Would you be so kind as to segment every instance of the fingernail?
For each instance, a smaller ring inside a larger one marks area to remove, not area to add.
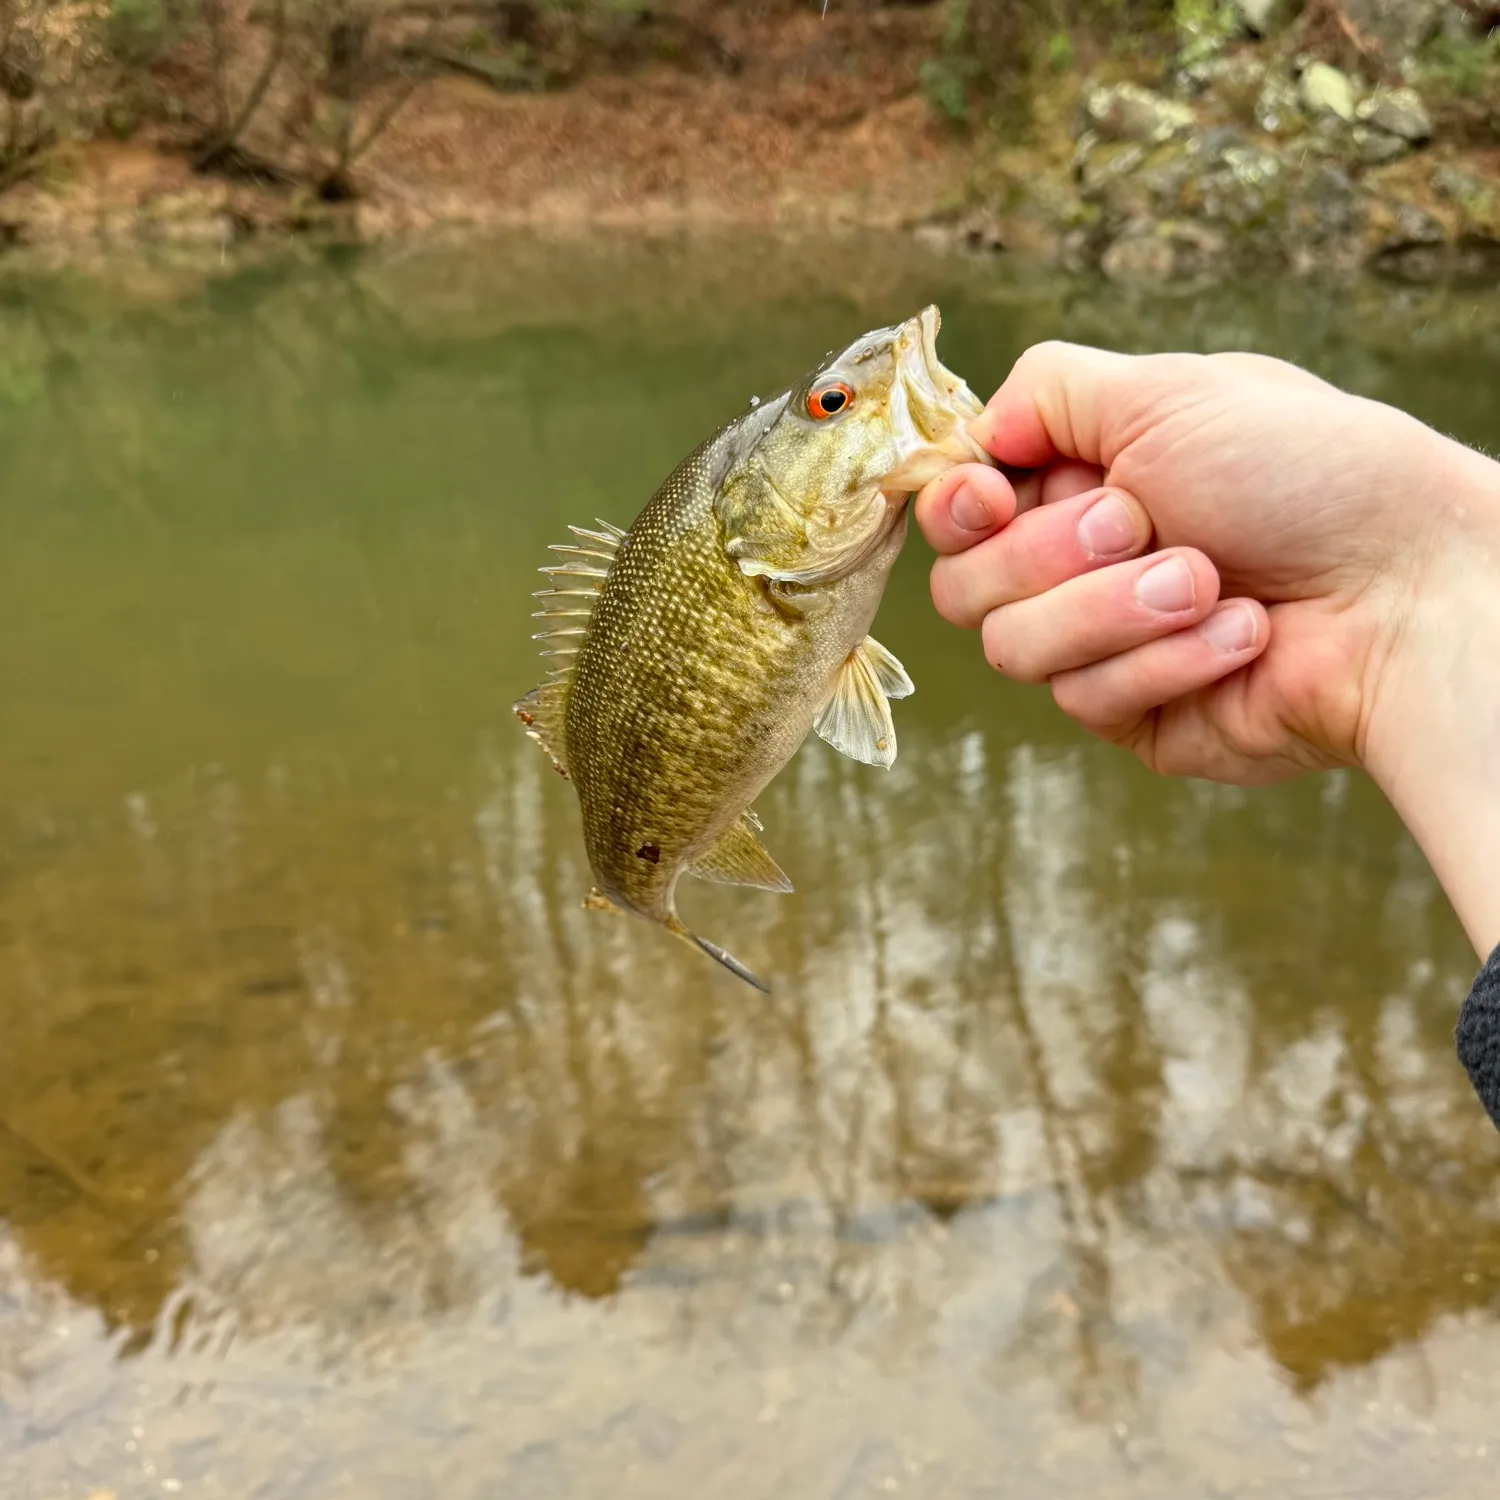
[[[956,526],[964,530],[977,532],[990,530],[993,525],[991,513],[987,505],[970,484],[964,483],[955,491],[950,507],[950,513]]]
[[[1255,647],[1259,631],[1258,615],[1246,605],[1237,603],[1221,608],[1206,620],[1200,628],[1201,634],[1218,654],[1237,654]]]
[[[1081,545],[1090,556],[1097,559],[1120,557],[1134,551],[1138,540],[1138,529],[1124,502],[1117,495],[1106,495],[1094,504],[1079,521],[1077,534]]]
[[[1138,601],[1148,609],[1161,614],[1177,614],[1192,608],[1195,597],[1195,587],[1191,571],[1181,557],[1173,557],[1152,567],[1139,578],[1135,586],[1135,595]]]

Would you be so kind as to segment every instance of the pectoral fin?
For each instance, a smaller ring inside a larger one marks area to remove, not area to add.
[[[898,659],[869,636],[844,661],[832,694],[813,725],[816,733],[835,749],[862,763],[884,767],[893,764],[897,754],[896,737],[888,700],[910,695],[915,688]]]
[[[757,836],[760,825],[754,814],[746,812],[687,872],[706,881],[747,886],[780,892],[792,892],[792,883],[770,855]]]

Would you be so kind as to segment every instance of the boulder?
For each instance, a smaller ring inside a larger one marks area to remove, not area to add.
[[[1378,130],[1412,144],[1419,144],[1430,139],[1433,133],[1432,120],[1421,97],[1413,88],[1377,89],[1357,107],[1358,120]]]
[[[1420,48],[1435,35],[1442,25],[1449,0],[1340,0],[1343,17],[1361,40],[1377,46],[1389,64],[1398,66],[1411,60]]]
[[[1189,106],[1130,83],[1108,86],[1100,85],[1087,90],[1083,100],[1083,115],[1086,126],[1106,140],[1137,142],[1146,145],[1157,145],[1193,131],[1197,116]]]
[[[1303,72],[1300,82],[1300,99],[1307,111],[1314,116],[1331,116],[1350,123],[1356,118],[1357,98],[1355,85],[1346,74],[1326,63],[1313,62]]]
[[[1282,29],[1298,16],[1302,8],[1303,0],[1232,0],[1246,28],[1258,36],[1267,37]]]
[[[1411,144],[1398,136],[1362,124],[1354,126],[1351,136],[1354,148],[1361,161],[1372,166],[1384,165],[1407,154]]]
[[[1187,275],[1200,274],[1218,267],[1229,249],[1223,235],[1191,222],[1159,222],[1128,224],[1123,233],[1105,249],[1099,263],[1104,276],[1116,282],[1159,282]]]

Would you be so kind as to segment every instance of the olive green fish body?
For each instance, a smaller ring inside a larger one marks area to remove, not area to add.
[[[953,431],[980,409],[965,387],[940,368],[947,424],[918,409],[919,439],[898,440],[931,388],[936,311],[865,337],[797,387],[729,422],[669,475],[626,533],[601,522],[602,531],[573,528],[577,543],[559,547],[541,615],[556,623],[546,634],[561,665],[516,711],[575,786],[596,890],[588,904],[625,908],[696,944],[754,985],[766,987],[736,959],[684,928],[674,899],[681,874],[781,891],[792,885],[762,845],[752,803],[814,729],[836,747],[872,764],[890,765],[896,746],[887,700],[912,691],[901,665],[867,635],[907,530],[906,498],[919,482],[979,450]],[[816,403],[834,387],[862,410],[862,424],[835,425]],[[879,392],[900,386],[901,360],[925,356],[922,388],[878,402]],[[907,342],[880,361],[878,354],[904,332]]]

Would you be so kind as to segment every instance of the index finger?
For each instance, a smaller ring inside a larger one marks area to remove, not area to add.
[[[1058,341],[1050,341],[1033,346],[1021,355],[982,413],[970,425],[969,431],[1002,465],[1034,469],[1061,457],[1107,468],[1115,455],[1108,450],[1106,423],[1116,415],[1114,396],[1140,358]]]

